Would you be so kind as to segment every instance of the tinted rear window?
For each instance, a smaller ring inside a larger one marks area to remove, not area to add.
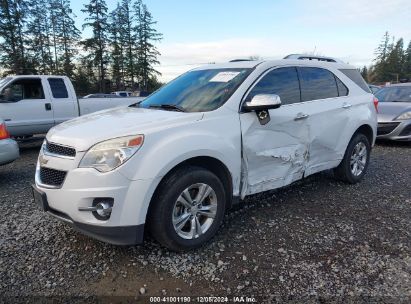
[[[302,101],[306,101],[338,97],[338,93],[337,84],[334,75],[329,71],[325,69],[318,68],[304,67],[299,68],[300,73],[301,93],[301,97]]]
[[[51,88],[52,94],[54,98],[68,98],[68,92],[65,84],[63,79],[61,78],[49,78],[48,80]]]
[[[354,69],[340,69],[340,71],[353,81],[355,83],[366,92],[369,93],[370,93],[370,89],[358,70]]]
[[[295,67],[290,68],[280,68],[273,70],[264,76],[254,87],[251,91],[246,100],[251,100],[255,95],[262,94],[275,94],[279,96],[281,100],[282,104],[289,104],[297,102],[300,102],[300,93],[298,77],[297,71]]]
[[[375,95],[381,103],[382,102],[411,102],[411,86],[395,86],[391,87],[386,87],[379,90]]]

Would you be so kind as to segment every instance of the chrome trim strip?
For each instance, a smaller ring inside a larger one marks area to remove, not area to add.
[[[76,157],[69,156],[58,154],[57,154],[50,152],[45,148],[43,152],[43,154],[47,156],[59,158],[66,159],[74,160],[75,158]]]

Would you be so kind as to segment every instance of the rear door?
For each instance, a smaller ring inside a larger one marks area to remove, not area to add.
[[[5,121],[12,136],[18,136],[45,133],[53,126],[54,120],[52,107],[50,103],[48,92],[44,90],[44,80],[37,77],[28,78],[20,78],[13,81],[6,86],[1,92],[0,115]]]
[[[78,116],[77,104],[77,100],[75,95],[70,88],[66,82],[68,78],[58,77],[47,77],[47,82],[51,97],[52,104],[54,111],[54,124],[58,125],[60,123]]]
[[[304,112],[307,117],[306,121],[308,134],[310,143],[308,152],[307,163],[305,170],[305,176],[327,169],[335,167],[342,158],[345,151],[339,150],[339,143],[349,120],[352,105],[349,103],[347,87],[332,72],[327,69],[316,67],[298,67],[301,89],[301,102],[306,105]]]

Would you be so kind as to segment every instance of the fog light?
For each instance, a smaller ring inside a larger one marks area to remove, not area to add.
[[[107,202],[101,202],[96,205],[96,211],[95,211],[99,216],[104,217],[105,217],[110,215],[112,210],[112,206]]]
[[[94,208],[95,206],[95,211],[93,211],[93,214],[97,219],[102,220],[107,220],[110,218],[112,210],[113,204],[113,199],[94,199],[93,204]]]
[[[114,202],[114,198],[97,198],[93,200],[93,203],[91,207],[79,207],[78,210],[81,211],[87,211],[92,212],[92,213],[97,219],[102,220],[107,220],[110,218]]]

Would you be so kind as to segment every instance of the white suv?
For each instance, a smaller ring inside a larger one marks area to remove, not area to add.
[[[142,243],[144,230],[148,230],[158,242],[173,250],[185,250],[198,247],[210,239],[217,231],[227,210],[245,196],[285,186],[314,173],[333,168],[337,177],[349,183],[355,183],[361,180],[367,170],[371,147],[375,141],[377,121],[376,114],[376,101],[358,72],[354,67],[336,62],[285,59],[277,61],[243,61],[209,65],[189,71],[162,88],[140,103],[133,106],[104,111],[82,117],[60,124],[49,131],[40,153],[33,187],[35,199],[44,211],[71,224],[80,231],[99,240],[122,245]]]

